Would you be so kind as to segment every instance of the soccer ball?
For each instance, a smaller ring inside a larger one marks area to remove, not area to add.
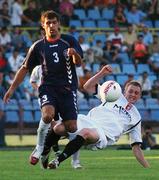
[[[117,100],[119,100],[117,99],[121,96],[122,92],[120,85],[115,81],[110,80],[105,82],[101,85],[100,90],[100,97],[102,102],[113,102]]]

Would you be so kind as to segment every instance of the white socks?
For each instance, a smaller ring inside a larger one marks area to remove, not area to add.
[[[72,155],[72,161],[76,162],[74,161],[81,161],[79,160],[79,156],[80,154],[78,150],[77,152]]]
[[[48,132],[49,126],[50,128],[51,123],[47,124],[41,119],[43,118],[41,118],[37,132],[37,144],[36,149],[42,153],[44,146],[45,138]]]

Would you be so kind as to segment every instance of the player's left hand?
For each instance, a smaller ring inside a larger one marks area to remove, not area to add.
[[[68,48],[67,53],[67,54],[69,57],[73,55],[75,55],[76,52],[74,48]]]

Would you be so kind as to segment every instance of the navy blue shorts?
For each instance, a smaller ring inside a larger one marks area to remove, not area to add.
[[[39,88],[39,96],[41,108],[42,107],[46,105],[50,105],[54,106],[57,115],[57,112],[59,112],[61,117],[63,121],[72,120],[77,120],[77,96],[76,91],[73,91],[68,88],[64,87],[54,87],[47,85],[41,85]]]

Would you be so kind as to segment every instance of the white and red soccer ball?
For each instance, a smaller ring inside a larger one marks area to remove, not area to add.
[[[115,81],[110,80],[105,82],[101,85],[100,90],[100,97],[102,102],[113,102],[117,100],[118,100],[122,93],[122,90],[120,85]]]

